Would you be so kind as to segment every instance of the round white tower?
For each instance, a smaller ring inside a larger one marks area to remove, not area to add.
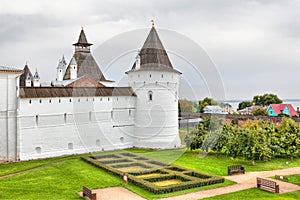
[[[29,72],[26,76],[25,83],[26,88],[27,87],[31,87],[32,85],[32,83],[31,78]]]
[[[40,82],[40,78],[37,70],[36,68],[36,71],[33,77],[33,86],[36,87],[40,87],[41,86]]]
[[[131,70],[127,72],[129,81],[129,85],[133,88],[137,96],[135,118],[134,146],[148,148],[175,148],[181,146],[178,129],[178,91],[180,72],[174,69],[153,25],[152,28]]]
[[[75,57],[72,57],[71,61],[70,62],[70,79],[76,79],[77,77],[77,63]]]
[[[64,57],[64,55],[60,61],[59,59],[59,63],[57,67],[57,76],[56,80],[59,81],[63,81],[64,73],[65,75],[66,66],[66,62]]]

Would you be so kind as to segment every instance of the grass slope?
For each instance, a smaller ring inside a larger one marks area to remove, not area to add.
[[[28,161],[15,163],[0,164],[0,176],[29,169],[49,163],[50,164],[37,169],[8,177],[0,179],[0,199],[80,199],[77,193],[81,190],[83,185],[93,188],[102,188],[112,186],[118,186],[122,184],[120,178],[110,174],[100,169],[90,165],[79,159],[81,155],[71,156]],[[275,159],[269,162],[257,162],[256,166],[250,166],[251,163],[242,159],[231,159],[225,156],[210,154],[204,157],[200,157],[198,152],[184,151],[186,149],[158,151],[154,150],[130,149],[131,152],[140,153],[144,156],[149,156],[153,158],[167,162],[175,162],[175,164],[216,175],[226,175],[227,171],[227,166],[233,164],[240,163],[246,166],[247,171],[255,171],[276,169],[280,169],[300,165],[300,159],[295,159],[288,165],[283,164],[289,159]],[[277,195],[255,189],[251,189],[236,193],[228,194],[233,196],[219,198],[222,199],[275,199],[281,197],[284,199],[300,199],[300,192],[289,193],[282,195]],[[126,185],[125,187],[149,199],[153,199],[158,198],[195,191],[223,186],[233,184],[233,182],[227,180],[223,183],[205,187],[198,188],[161,195],[155,195],[131,184]],[[299,184],[299,175],[289,176],[289,180]]]
[[[149,157],[167,162],[172,162],[175,164],[205,172],[216,175],[220,175],[222,176],[227,175],[227,166],[235,164],[243,164],[248,172],[253,171],[259,171],[281,169],[288,168],[298,166],[300,166],[300,158],[295,158],[292,160],[285,158],[277,158],[270,161],[256,161],[256,165],[252,166],[251,161],[240,158],[230,158],[224,155],[211,153],[206,155],[199,154],[199,151],[190,151],[185,149],[173,150],[149,151],[132,149],[131,151],[137,153],[141,153],[145,156],[149,156]],[[289,164],[285,164],[288,160]]]

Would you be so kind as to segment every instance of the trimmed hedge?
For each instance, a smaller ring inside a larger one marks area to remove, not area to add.
[[[103,169],[111,173],[121,177],[125,173],[118,168],[134,166],[139,166],[143,168],[143,170],[135,171],[128,172],[128,180],[137,186],[155,194],[160,194],[172,192],[182,190],[210,185],[224,182],[224,178],[211,175],[179,166],[162,162],[147,158],[129,152],[127,153],[108,154],[104,155],[87,157],[82,157],[83,160],[95,166]],[[180,183],[163,186],[158,186],[153,183],[166,180],[170,180],[172,179],[177,179],[183,182]],[[151,177],[138,178],[139,175],[151,174],[154,173],[158,173],[158,175]],[[123,161],[126,160],[126,163]]]

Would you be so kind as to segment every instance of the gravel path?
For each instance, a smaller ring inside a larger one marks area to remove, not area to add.
[[[160,199],[163,200],[196,200],[198,199],[210,197],[218,195],[230,193],[251,188],[256,187],[256,177],[266,178],[271,176],[278,175],[283,175],[300,174],[300,167],[293,167],[295,168],[291,168],[279,170],[266,171],[254,172],[246,172],[246,174],[241,174],[230,176],[224,176],[224,178],[237,182],[238,183],[233,185],[212,189],[199,191],[181,195]],[[293,184],[277,180],[276,181],[279,185],[280,193],[290,192],[300,190],[300,186]]]

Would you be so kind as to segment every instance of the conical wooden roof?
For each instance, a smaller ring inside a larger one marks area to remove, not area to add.
[[[79,37],[78,42],[73,44],[75,46],[91,46],[92,44],[87,42],[86,36],[82,27]]]
[[[32,84],[33,82],[33,76],[27,64],[26,64],[23,70],[22,69],[22,74],[20,75],[19,84],[21,86],[26,86],[26,80],[29,76],[30,77]]]
[[[149,70],[168,71],[173,71],[179,73],[181,73],[174,69],[171,63],[167,53],[161,41],[155,28],[153,27],[152,27],[147,37],[139,54],[140,56],[140,69],[136,69],[136,67],[135,62],[131,70]]]

